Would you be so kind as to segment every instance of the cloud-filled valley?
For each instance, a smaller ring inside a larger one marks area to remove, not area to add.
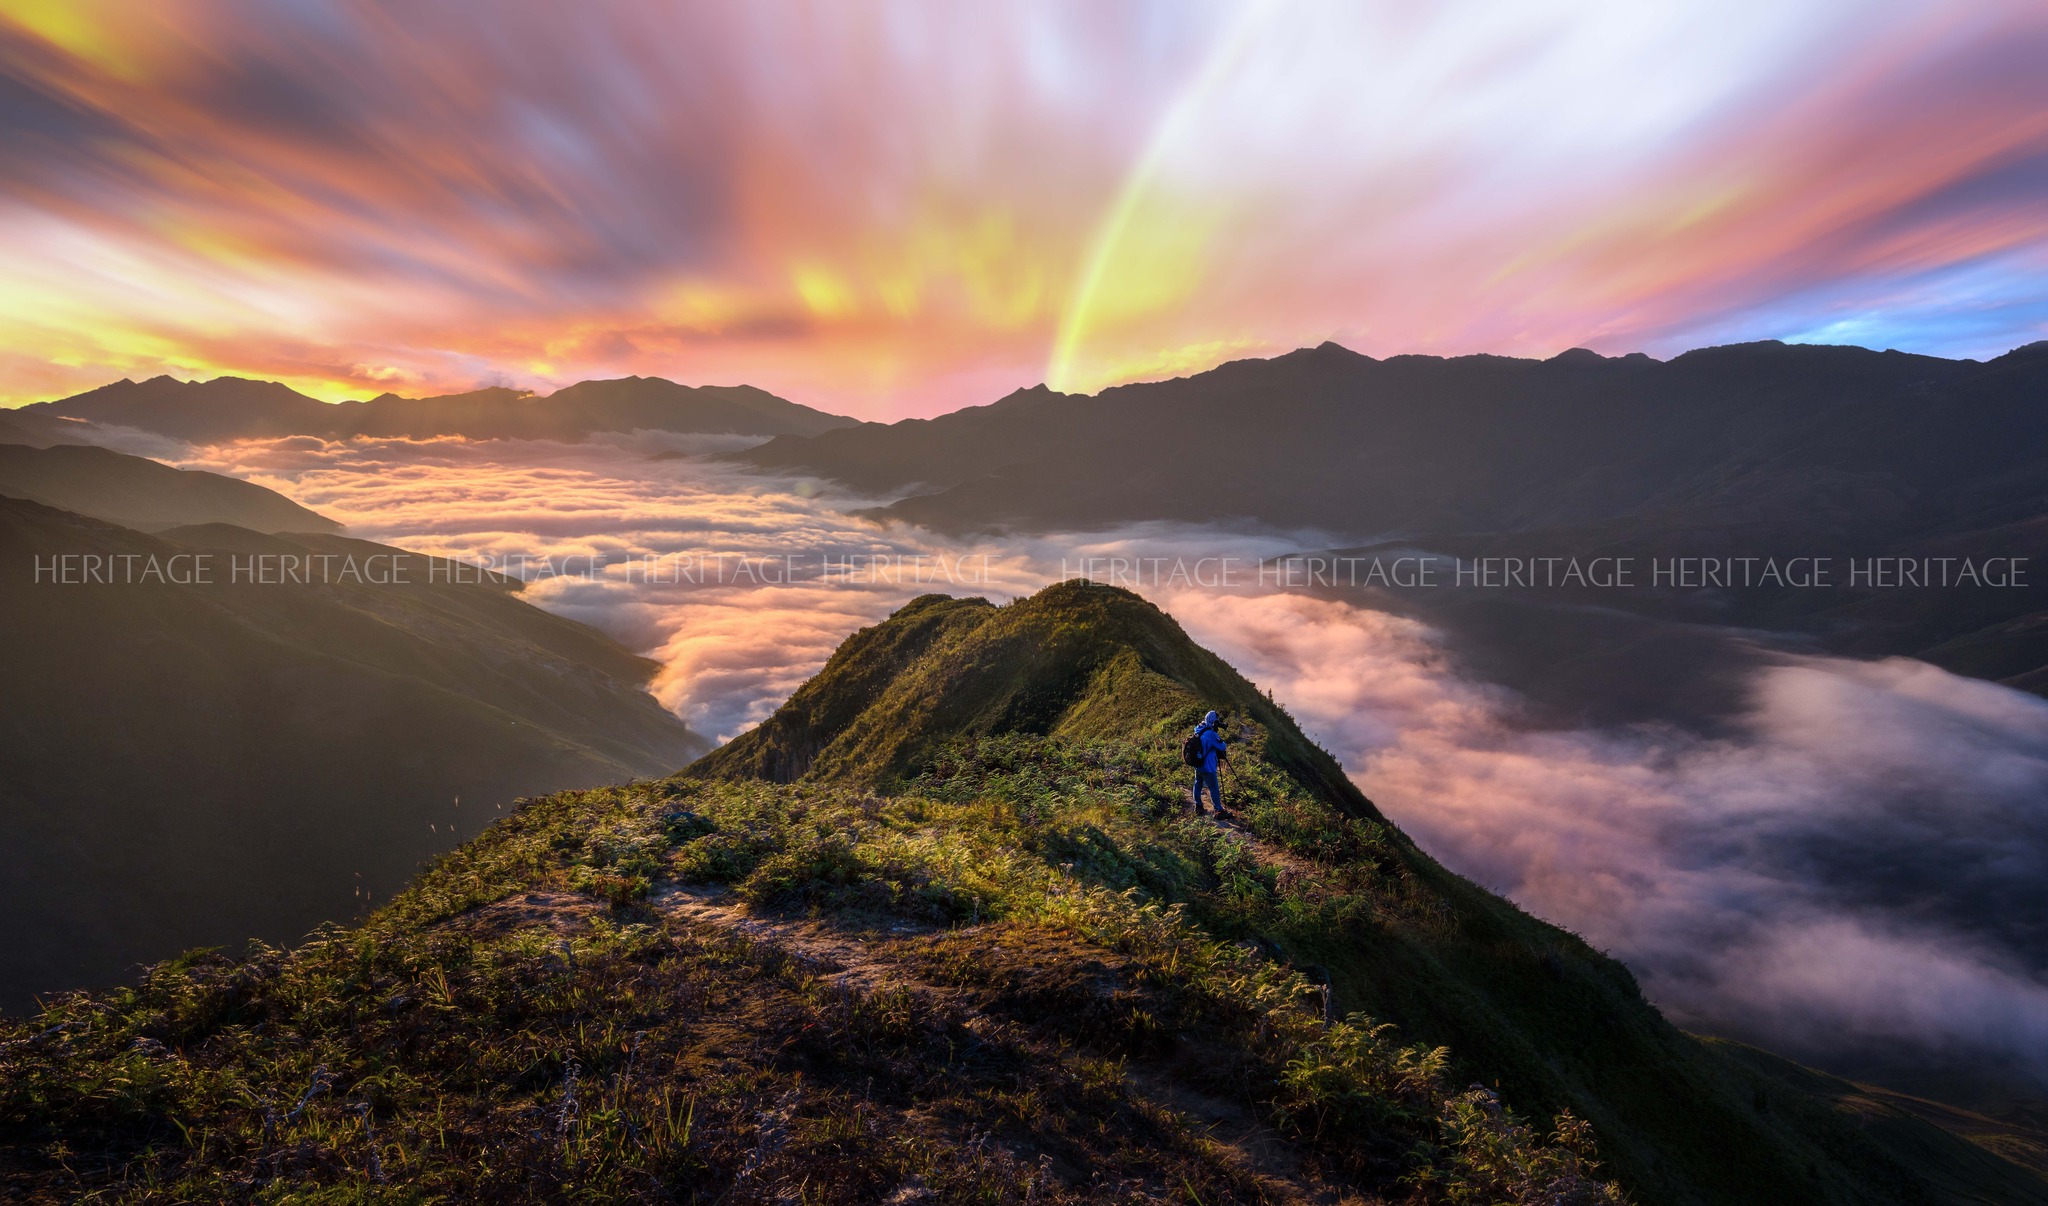
[[[846,634],[928,590],[1006,597],[1030,593],[1060,572],[1060,559],[1134,547],[1268,557],[1316,540],[1317,533],[1221,534],[1181,525],[1151,525],[1104,536],[963,542],[850,517],[848,511],[879,500],[852,497],[812,480],[762,477],[698,456],[746,441],[642,432],[576,444],[528,441],[280,439],[191,449],[178,463],[244,477],[276,489],[348,525],[349,534],[429,553],[475,560],[527,576],[530,600],[595,625],[666,664],[656,693],[698,730],[725,740],[762,718],[818,667]],[[827,560],[853,571],[823,575]]]
[[[1549,1203],[1553,1206],[2048,1206],[2048,6],[2044,0],[1564,1],[1192,0],[435,6],[0,0],[0,612],[6,631],[0,813],[0,1197],[30,1201],[383,1200]]]
[[[1438,634],[1412,621],[1318,599],[1273,597],[1169,601],[1192,634],[1274,689],[1337,752],[1375,801],[1445,863],[1626,959],[1652,997],[1684,1023],[1761,1042],[1813,1059],[1865,1061],[1900,1043],[1966,1060],[1990,1057],[2048,1075],[2048,981],[2039,883],[2048,867],[2048,702],[1901,658],[1876,663],[1785,657],[1755,673],[1736,735],[1710,739],[1667,727],[1527,731],[1508,722],[1508,693],[1456,677]]]
[[[1711,733],[1673,724],[1533,726],[1520,717],[1516,692],[1469,675],[1444,629],[1349,602],[1300,594],[1153,589],[1146,592],[1191,632],[1283,702],[1395,820],[1441,861],[1628,961],[1651,997],[1687,1026],[1767,1043],[1796,1056],[1866,1069],[1887,1050],[1986,1061],[2048,1082],[2048,931],[2039,885],[2048,869],[2048,702],[1908,660],[1860,662],[1751,649],[1732,723]],[[568,445],[539,442],[285,439],[186,449],[179,463],[251,478],[347,524],[351,534],[423,551],[524,564],[535,603],[602,628],[663,663],[655,693],[696,729],[726,739],[761,719],[819,666],[843,637],[926,590],[1004,598],[1033,591],[1085,553],[1266,556],[1328,543],[1329,534],[1154,525],[1105,533],[956,541],[848,516],[868,503],[815,481],[757,476],[702,456],[745,441],[643,434]],[[881,558],[882,580],[646,580],[646,557],[701,565],[716,558]]]

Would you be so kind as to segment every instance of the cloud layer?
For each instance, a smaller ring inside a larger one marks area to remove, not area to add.
[[[1573,344],[1660,353],[1736,338],[1797,337],[1979,356],[2047,335],[2048,13],[2024,0],[1449,3],[875,4],[373,6],[168,0],[145,7],[81,0],[72,4],[0,3],[0,237],[10,268],[0,299],[0,398],[28,401],[156,371],[272,377],[331,398],[654,373],[697,383],[746,381],[865,418],[935,413],[1040,380],[1080,390],[1335,338],[1364,351],[1551,353]]]
[[[1123,554],[1267,556],[1332,540],[1317,532],[1223,534],[1175,525],[1143,525],[1113,533],[964,543],[850,517],[846,511],[883,500],[853,497],[817,481],[756,476],[696,455],[748,442],[746,438],[641,434],[595,437],[589,442],[289,438],[185,449],[176,463],[256,480],[346,524],[350,535],[431,553],[487,562],[528,578],[530,600],[606,630],[665,663],[655,692],[697,730],[726,740],[767,715],[816,670],[851,630],[880,619],[918,594],[937,591],[1005,599],[1034,591],[1060,574],[1062,560]]]
[[[1709,741],[1666,728],[1530,732],[1513,724],[1504,692],[1455,678],[1437,634],[1411,621],[1315,599],[1271,597],[1186,600],[1173,608],[1192,633],[1270,687],[1334,750],[1387,813],[1445,863],[1627,960],[1651,996],[1683,1022],[1819,1059],[1861,1058],[1895,1044],[1991,1066],[2015,1066],[2048,1084],[2048,921],[2039,904],[2048,868],[2048,702],[1909,660],[1780,659],[1757,675],[1739,737]]]

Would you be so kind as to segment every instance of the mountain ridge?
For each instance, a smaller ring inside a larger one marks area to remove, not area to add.
[[[1185,378],[1112,387],[1092,396],[1059,394],[1040,386],[942,416],[777,440],[730,456],[757,467],[817,473],[873,493],[923,486],[877,514],[954,531],[1019,526],[1034,530],[1158,519],[1209,522],[1251,515],[1271,524],[1309,524],[1362,534],[1513,531],[1559,522],[1596,520],[1653,504],[1690,479],[1709,485],[1716,458],[1754,461],[1778,440],[1777,459],[1874,461],[1870,469],[1896,474],[1912,468],[1899,448],[1878,447],[1873,431],[1894,431],[1910,447],[1929,429],[1918,409],[1930,388],[1978,387],[1971,413],[1945,415],[1965,430],[1936,438],[1928,447],[2024,464],[2031,499],[2041,488],[2040,464],[2015,456],[2008,420],[2043,421],[1998,392],[2010,384],[2038,397],[2040,363],[2015,353],[1987,363],[1771,341],[1694,350],[1665,362],[1633,358],[1367,357],[1331,343],[1266,359],[1233,361]],[[1159,475],[1155,465],[1200,465],[1182,478]],[[1854,414],[1852,432],[1831,434],[1825,423]],[[1274,470],[1284,463],[1293,479],[1276,490]],[[1492,483],[1504,471],[1527,479]],[[1256,403],[1260,422],[1243,422]]]
[[[1266,768],[1378,834],[1382,871],[1447,906],[1455,920],[1449,932],[1381,917],[1345,939],[1260,927],[1254,940],[1321,968],[1343,1010],[1361,1009],[1467,1058],[1458,1074],[1480,1077],[1526,1108],[1568,1109],[1595,1124],[1609,1167],[1654,1201],[1698,1191],[1699,1183],[1723,1185],[1706,1200],[1770,1201],[1763,1187],[1824,1197],[1838,1191],[1799,1181],[1790,1151],[1805,1142],[1862,1143],[1821,1124],[1803,1139],[1740,1133],[1755,1116],[1737,1104],[1745,1091],[1762,1097],[1784,1090],[1783,1078],[1853,1096],[1864,1091],[1762,1054],[1733,1061],[1672,1027],[1645,1002],[1627,969],[1439,865],[1382,816],[1327,752],[1314,745],[1276,703],[1186,636],[1169,616],[1127,591],[1075,579],[999,607],[980,599],[925,596],[848,639],[827,665],[766,722],[686,768],[681,779],[845,784],[887,793],[931,770],[946,742],[1027,735],[1053,741],[1130,740],[1166,761],[1203,709],[1220,708],[1254,774]],[[1944,1177],[1979,1162],[1963,1143],[1887,1113],[1883,1125],[1943,1151]],[[1259,815],[1254,804],[1241,832],[1280,850],[1299,838],[1294,819]],[[1711,1165],[1745,1143],[1760,1148],[1731,1179]],[[1680,1164],[1695,1188],[1681,1192],[1666,1180]],[[1243,815],[1247,790],[1241,777],[1229,790]],[[1647,1066],[1662,1070],[1638,1085],[1630,1079]],[[1702,1135],[1717,1135],[1712,1144],[1684,1153]],[[1748,1090],[1735,1089],[1749,1075],[1767,1076]]]
[[[579,441],[597,433],[648,429],[683,433],[748,435],[815,434],[858,422],[782,399],[752,386],[684,386],[657,376],[581,381],[545,395],[503,387],[414,399],[387,392],[365,401],[322,402],[277,383],[233,377],[180,381],[166,374],[140,382],[127,379],[65,398],[22,406],[21,412],[39,419],[61,417],[142,430],[195,442],[305,435],[325,437],[536,439]]]
[[[37,1201],[96,1189],[114,1198],[248,1196],[281,1191],[666,1200],[708,1195],[853,1201],[1542,1201],[1574,1206],[1645,1203],[2048,1202],[2048,1182],[1899,1108],[1759,1053],[1726,1053],[1676,1031],[1642,1000],[1625,968],[1434,864],[1353,789],[1337,799],[1318,781],[1336,768],[1269,699],[1136,595],[1073,581],[1006,604],[928,595],[848,640],[829,667],[747,737],[665,779],[533,799],[448,855],[358,928],[320,933],[295,951],[198,952],[156,967],[132,990],[58,998],[33,1020],[0,1022],[0,1162]],[[1212,704],[1235,740],[1229,822],[1187,817],[1178,737]]]
[[[328,1192],[658,1200],[731,1193],[839,1201],[1543,1201],[1581,1206],[1632,1200],[1650,1203],[2048,1202],[2048,1182],[1901,1109],[1758,1053],[1731,1055],[1678,1032],[1643,1002],[1625,968],[1431,862],[1355,792],[1334,800],[1316,779],[1334,766],[1275,705],[1143,600],[1114,588],[1067,582],[1005,605],[927,595],[859,635],[758,732],[666,779],[533,799],[436,863],[358,928],[320,933],[295,951],[199,952],[155,967],[133,990],[55,999],[36,1019],[0,1022],[0,1162],[36,1201],[97,1189],[114,1198]],[[1187,818],[1177,739],[1212,704],[1235,740],[1231,821]]]
[[[862,514],[948,533],[1089,531],[1158,520],[1356,535],[1376,545],[1472,558],[1551,555],[1656,557],[1953,555],[1966,547],[2033,559],[2046,554],[2036,521],[2048,515],[2048,357],[2022,347],[1990,361],[1953,361],[1886,350],[1760,342],[1694,350],[1660,363],[1645,357],[1367,357],[1333,344],[1224,365],[1186,378],[1113,387],[1091,397],[1035,388],[937,418],[777,438],[727,457],[760,470],[821,476],[891,500]],[[1809,645],[1853,656],[1926,654],[1962,671],[2022,686],[2043,681],[2048,657],[2024,636],[2047,610],[2031,577],[2021,589],[1888,593],[1864,590],[1636,591],[1530,596],[1530,603],[1624,608],[1657,621],[1782,630]],[[1460,601],[1411,591],[1403,603],[1432,618]]]

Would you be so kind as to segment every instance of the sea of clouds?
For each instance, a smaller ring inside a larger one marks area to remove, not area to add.
[[[2048,1080],[2048,928],[2041,888],[2048,874],[2048,701],[1911,661],[1787,657],[1758,671],[1736,736],[1704,738],[1665,726],[1532,732],[1511,723],[1508,692],[1459,678],[1439,634],[1413,621],[1310,597],[1166,600],[1192,634],[1272,689],[1334,751],[1378,804],[1441,861],[1628,961],[1650,996],[1683,1024],[1823,1060],[1854,1059],[1901,1045],[1960,1065],[1992,1060]]]
[[[1441,861],[1629,962],[1650,996],[1682,1023],[1824,1061],[1888,1046],[2008,1069],[2048,1079],[2048,701],[1915,663],[1773,655],[1752,673],[1746,709],[1732,728],[1709,737],[1667,725],[1537,730],[1513,722],[1514,693],[1462,674],[1446,636],[1422,623],[1333,598],[1257,589],[1229,592],[1156,585],[1145,591],[1195,636],[1276,694],[1389,815]],[[1327,534],[1148,525],[1113,532],[959,541],[851,517],[848,510],[873,503],[813,481],[752,475],[708,456],[746,441],[640,433],[571,445],[526,441],[281,439],[184,450],[178,462],[257,480],[347,524],[351,534],[420,551],[527,565],[531,601],[601,628],[663,665],[651,689],[697,730],[726,740],[765,717],[851,633],[927,590],[1005,598],[1029,593],[1089,555],[1257,558],[1330,543]],[[862,558],[897,571],[786,582],[645,574],[648,557],[704,565],[714,558]]]

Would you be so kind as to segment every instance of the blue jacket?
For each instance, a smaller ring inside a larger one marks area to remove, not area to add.
[[[1203,755],[1200,770],[1212,773],[1217,772],[1219,758],[1226,750],[1226,741],[1221,736],[1214,724],[1204,721],[1197,729],[1197,736],[1201,739]]]

